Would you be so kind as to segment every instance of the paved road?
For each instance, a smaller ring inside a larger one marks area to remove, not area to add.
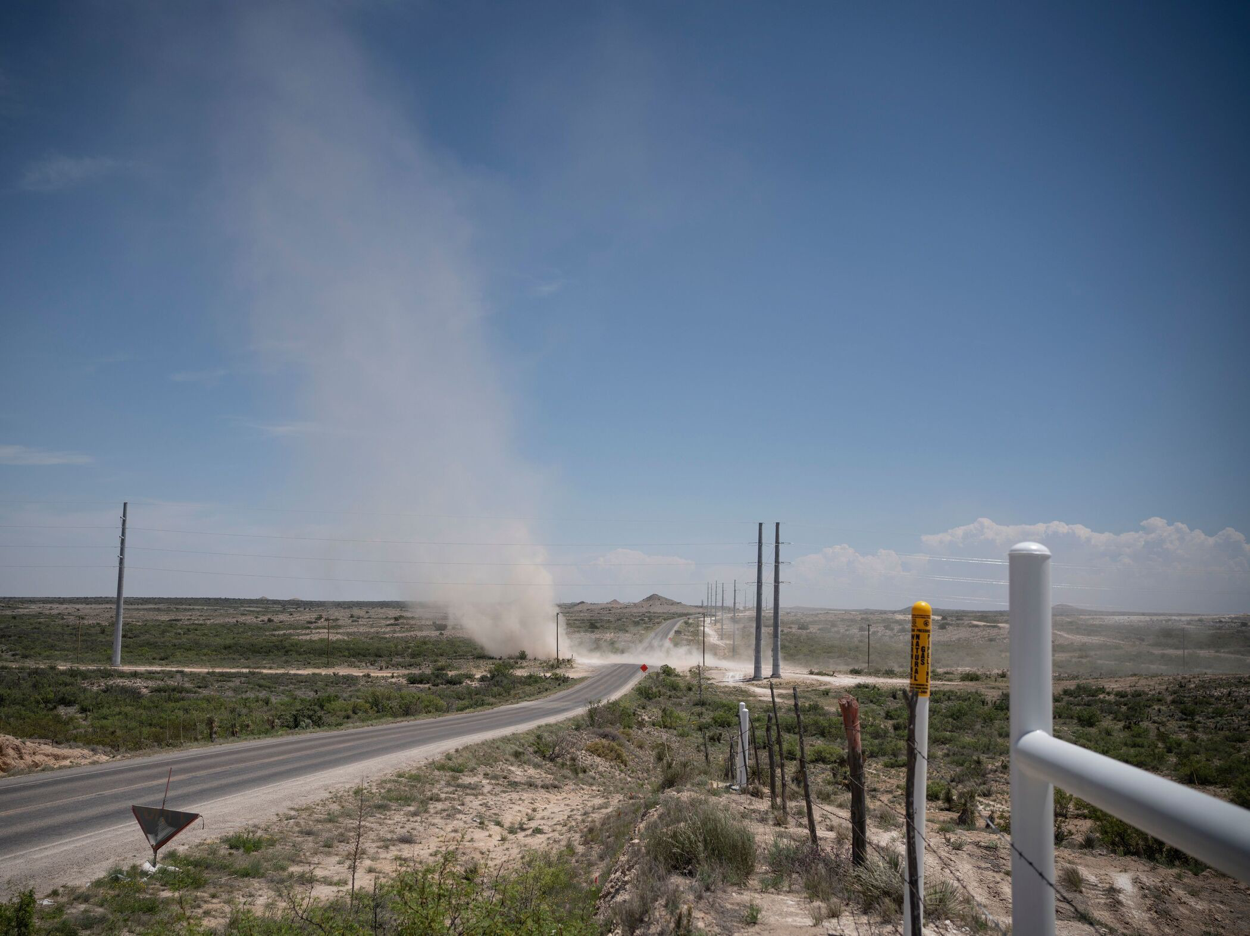
[[[542,699],[480,711],[407,722],[234,743],[42,773],[0,780],[0,894],[32,883],[43,889],[80,880],[112,864],[143,855],[143,840],[130,813],[131,804],[160,804],[169,768],[174,768],[169,808],[204,813],[209,831],[216,835],[231,828],[264,821],[278,811],[323,794],[328,785],[359,779],[362,770],[374,776],[422,755],[429,756],[473,741],[571,717],[593,700],[612,698],[625,692],[641,676],[638,662],[605,665],[578,685]],[[657,660],[659,652],[682,618],[669,620],[649,636],[637,654],[639,661]]]

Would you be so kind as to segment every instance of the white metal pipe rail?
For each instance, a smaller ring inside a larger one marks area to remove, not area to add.
[[[1049,549],[1037,543],[1024,542],[1009,551],[1010,715],[1011,753],[1012,928],[1015,936],[1054,936],[1055,927],[1053,784],[1244,882],[1250,883],[1250,811],[1056,738],[1052,737],[1052,646]]]

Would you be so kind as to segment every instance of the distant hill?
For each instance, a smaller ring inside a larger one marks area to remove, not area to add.
[[[682,603],[654,593],[635,603],[635,606],[655,607],[660,606],[680,606]]]

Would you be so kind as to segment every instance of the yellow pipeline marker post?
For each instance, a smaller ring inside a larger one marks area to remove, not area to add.
[[[918,601],[913,606],[911,616],[911,644],[910,689],[922,698],[927,698],[930,693],[930,682],[931,658],[930,654],[932,609],[928,602]]]
[[[919,894],[924,892],[924,864],[928,737],[928,724],[931,669],[931,634],[932,608],[927,602],[919,601],[913,605],[911,619],[910,690],[917,693],[915,738],[918,756],[914,759],[916,772],[913,806],[916,824],[917,882]],[[910,913],[911,887],[904,886],[904,933],[911,936]],[[904,861],[903,874],[907,876],[907,865]]]

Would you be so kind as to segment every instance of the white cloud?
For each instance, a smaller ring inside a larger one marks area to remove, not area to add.
[[[688,567],[692,567],[696,564],[691,560],[676,556],[651,555],[637,550],[625,548],[619,548],[594,559],[591,564],[603,568],[626,566],[632,567],[654,565]]]
[[[1250,548],[1243,533],[1227,528],[1213,535],[1156,517],[1143,521],[1138,530],[1121,533],[1097,532],[1086,526],[1058,521],[1037,524],[1003,525],[986,518],[939,533],[921,536],[922,553],[883,551],[862,555],[849,545],[832,546],[794,560],[792,603],[830,604],[842,607],[901,607],[920,597],[950,606],[1005,608],[1008,549],[1026,539],[1046,544],[1053,554],[1053,602],[1105,609],[1232,613],[1250,610]]]
[[[281,438],[311,435],[322,431],[322,427],[315,422],[307,421],[294,421],[269,423],[240,420],[239,425],[259,431],[269,436]]]
[[[533,294],[537,297],[544,298],[555,294],[559,292],[567,285],[567,281],[563,278],[558,277],[537,283],[533,288]]]
[[[58,154],[53,154],[28,164],[19,183],[21,189],[31,192],[52,192],[64,190],[114,174],[131,171],[136,168],[136,163],[104,157],[71,157]]]
[[[1047,523],[1018,525],[1000,525],[987,518],[937,534],[921,537],[924,546],[933,552],[957,554],[967,549],[990,548],[1002,553],[1018,542],[1030,540],[1046,544],[1056,556],[1056,562],[1077,563],[1108,569],[1175,572],[1217,571],[1221,573],[1250,574],[1250,550],[1245,535],[1231,528],[1209,535],[1180,523],[1171,523],[1157,516],[1141,522],[1139,530],[1122,533],[1097,532],[1083,525],[1055,521]]]
[[[90,456],[82,453],[53,451],[18,445],[0,445],[0,464],[20,466],[81,465],[93,463],[94,459]]]
[[[229,373],[228,369],[218,368],[196,371],[182,371],[169,374],[169,379],[174,382],[185,383],[198,383],[210,386],[214,385]]]

